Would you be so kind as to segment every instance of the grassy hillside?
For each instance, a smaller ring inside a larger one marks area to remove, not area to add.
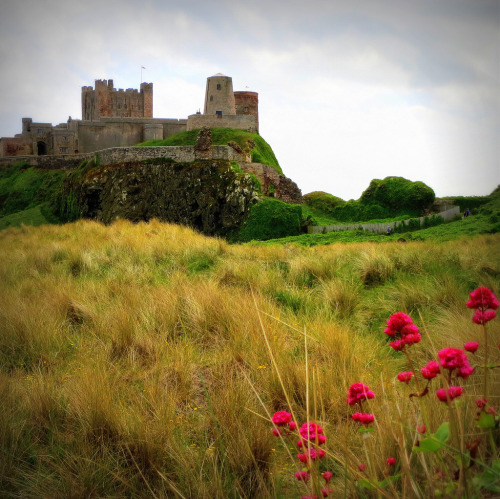
[[[211,128],[213,145],[227,145],[231,141],[235,142],[245,151],[251,151],[252,161],[261,163],[274,167],[278,173],[283,174],[280,166],[270,146],[260,135],[251,133],[244,130],[225,128]],[[137,145],[141,146],[172,146],[195,145],[199,130],[193,130],[191,131],[181,132],[162,140],[151,140]]]
[[[201,236],[188,229],[156,222],[133,224],[121,221],[106,227],[87,220],[61,226],[8,228],[0,233],[0,388],[0,489],[2,497],[185,497],[208,498],[243,497],[302,497],[309,491],[293,474],[305,468],[297,459],[297,438],[282,441],[273,436],[270,415],[279,410],[292,410],[298,423],[315,420],[324,428],[326,456],[311,468],[311,483],[323,483],[317,472],[332,471],[331,497],[371,497],[377,488],[379,497],[458,496],[466,485],[456,479],[460,445],[454,424],[475,444],[474,466],[467,471],[468,489],[476,495],[495,495],[492,488],[498,474],[491,452],[491,440],[500,446],[499,431],[484,426],[496,421],[485,413],[481,429],[474,422],[478,410],[473,400],[483,396],[483,363],[499,363],[500,320],[488,323],[489,358],[485,359],[485,337],[482,328],[471,322],[473,311],[464,306],[470,292],[481,284],[500,292],[500,235],[486,235],[452,243],[361,244],[303,247],[296,245],[262,246],[234,245]],[[458,380],[465,390],[456,409],[438,401],[435,392],[442,380],[432,380],[428,397],[409,398],[418,388],[397,381],[397,372],[420,369],[444,347],[462,348],[466,341],[479,341],[479,351],[468,356],[478,372],[467,380]],[[404,354],[391,349],[384,331],[388,317],[398,311],[409,313],[421,331],[422,341],[411,349],[412,368]],[[350,415],[360,408],[346,405],[347,388],[356,381],[368,385],[376,397],[362,408],[376,416],[372,432],[354,422]],[[444,421],[451,422],[452,434],[440,453],[420,453],[411,447],[437,430]],[[500,371],[490,370],[488,403],[499,411]],[[428,434],[417,434],[415,427],[425,422]],[[389,456],[396,458],[392,468],[385,462]],[[471,463],[465,449],[461,463]]]

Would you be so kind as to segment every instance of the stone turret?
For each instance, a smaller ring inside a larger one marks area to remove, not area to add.
[[[221,116],[232,115],[236,115],[236,108],[232,82],[232,78],[219,73],[211,77],[207,78],[205,101],[204,110],[204,115],[216,115]]]

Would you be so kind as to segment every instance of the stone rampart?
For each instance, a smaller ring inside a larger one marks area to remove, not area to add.
[[[361,228],[363,230],[375,233],[386,233],[388,225],[391,229],[391,232],[399,225],[404,222],[408,223],[409,220],[401,221],[371,224],[361,223],[317,226],[308,226],[308,234],[335,232],[336,231],[357,230]],[[441,217],[446,221],[451,220],[461,214],[459,205],[436,214]],[[422,226],[426,217],[420,217],[413,220],[419,220],[421,226]]]
[[[21,161],[27,161],[29,165],[44,169],[73,169],[78,167],[82,161],[96,159],[97,164],[104,165],[142,161],[150,159],[163,158],[171,159],[177,162],[190,162],[200,159],[214,159],[243,162],[246,156],[237,152],[229,146],[212,146],[207,156],[206,152],[203,157],[196,152],[194,146],[161,146],[159,147],[122,147],[110,148],[90,153],[65,155],[21,156],[8,157],[0,158],[0,166],[6,167]]]

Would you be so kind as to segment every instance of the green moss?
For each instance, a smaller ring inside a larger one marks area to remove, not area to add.
[[[252,206],[247,221],[244,223],[235,239],[243,242],[253,240],[265,240],[283,237],[300,235],[301,219],[302,210],[300,205],[291,205],[275,199],[269,198],[265,198],[260,202]]]
[[[44,170],[33,167],[29,167],[26,163],[19,163],[0,172],[0,215],[4,216],[29,209],[43,203],[50,202],[58,191],[66,175],[65,171],[59,170]]]
[[[278,173],[283,174],[281,169],[272,149],[266,141],[259,135],[244,130],[228,128],[211,128],[213,145],[226,145],[232,141],[237,143],[243,151],[247,151],[251,153],[252,161],[261,163],[273,167]],[[198,136],[199,130],[192,130],[178,133],[162,140],[153,140],[137,144],[142,147],[173,146],[195,145]]]

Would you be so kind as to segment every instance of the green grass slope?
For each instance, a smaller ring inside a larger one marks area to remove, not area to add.
[[[226,145],[232,141],[236,142],[243,150],[251,150],[252,161],[271,166],[279,173],[284,175],[271,147],[260,135],[248,132],[244,130],[228,128],[211,128],[213,145]],[[181,132],[162,140],[151,140],[138,144],[138,146],[150,147],[155,146],[174,146],[195,145],[199,130],[193,130],[191,131]]]

